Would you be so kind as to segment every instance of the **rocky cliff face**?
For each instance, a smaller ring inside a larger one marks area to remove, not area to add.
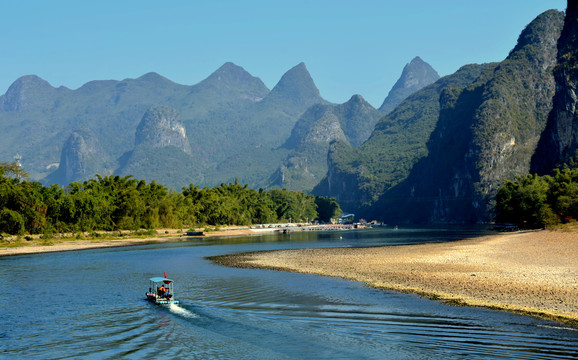
[[[439,74],[427,63],[423,61],[420,57],[415,57],[410,63],[405,66],[400,77],[390,91],[388,95],[379,109],[380,112],[384,114],[389,114],[398,105],[410,95],[423,88],[428,85],[432,84],[440,78]]]
[[[75,181],[81,182],[105,171],[105,155],[98,143],[95,136],[89,132],[78,130],[71,133],[64,145],[61,154],[59,166],[57,170],[49,175],[48,179],[53,183],[65,185]]]
[[[313,106],[301,117],[293,131],[292,135],[284,146],[290,148],[291,152],[271,177],[268,187],[282,187],[291,190],[303,189],[308,190],[312,189],[314,185],[318,183],[326,171],[325,155],[330,142],[335,139],[340,139],[346,141],[346,137],[342,129],[338,118],[332,111],[333,106],[317,104]]]
[[[191,149],[184,125],[180,120],[178,113],[174,108],[168,107],[161,107],[157,106],[147,110],[137,128],[135,139],[135,146],[148,146],[154,148],[160,148],[169,146],[173,146],[188,154],[191,154]]]
[[[139,179],[150,181],[154,180],[168,187],[177,189],[192,181],[198,172],[198,162],[191,154],[191,149],[184,125],[179,119],[178,112],[173,108],[165,106],[154,106],[147,110],[137,128],[135,138],[135,148],[120,158],[120,166],[115,172],[122,175],[131,175]]]
[[[552,71],[557,55],[556,41],[561,31],[564,17],[562,12],[551,10],[540,15],[521,33],[517,45],[507,59],[486,71],[471,85],[465,88],[452,87],[445,89],[440,97],[441,110],[437,125],[428,142],[428,156],[416,164],[405,181],[389,191],[381,198],[373,213],[395,221],[438,223],[468,223],[489,221],[492,217],[493,202],[497,189],[504,180],[528,173],[530,169],[530,159],[535,150],[539,137],[545,126],[555,87]]]
[[[547,126],[543,133],[537,150],[532,160],[532,171],[541,174],[547,174],[558,164],[566,162],[578,151],[578,114],[577,110],[578,64],[578,3],[574,1],[568,1],[564,26],[558,42],[558,63],[554,71],[554,76],[556,83],[556,91],[553,101],[553,107],[549,115]]]

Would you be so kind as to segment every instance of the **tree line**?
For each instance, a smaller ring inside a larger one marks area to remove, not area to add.
[[[317,218],[321,221],[328,221],[332,217],[340,216],[341,210],[334,198],[317,197],[309,194],[282,189],[256,190],[235,182],[212,187],[201,188],[192,184],[183,188],[181,192],[175,191],[153,181],[149,183],[129,176],[109,175],[98,175],[82,183],[74,182],[65,187],[55,185],[45,186],[36,181],[21,180],[28,175],[15,163],[0,163],[0,233],[20,235],[59,232],[130,230],[162,228],[178,228],[208,225],[246,225],[289,221],[298,222],[312,221]]]
[[[518,177],[515,181],[505,181],[498,191],[496,201],[496,221],[513,223],[525,228],[540,228],[578,220],[578,169],[563,168],[565,169],[554,169],[552,175],[539,176],[535,174]]]

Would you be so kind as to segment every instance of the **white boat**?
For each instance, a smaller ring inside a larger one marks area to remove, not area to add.
[[[147,300],[158,305],[169,304],[179,304],[179,301],[175,299],[174,294],[174,281],[170,279],[166,278],[166,272],[164,277],[154,277],[150,279],[150,286],[148,291],[146,294]]]

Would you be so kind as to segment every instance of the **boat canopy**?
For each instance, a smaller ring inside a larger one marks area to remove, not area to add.
[[[174,281],[172,280],[167,278],[159,277],[152,277],[154,278],[150,278],[150,282],[151,281],[155,283],[163,282],[167,284],[168,284]]]

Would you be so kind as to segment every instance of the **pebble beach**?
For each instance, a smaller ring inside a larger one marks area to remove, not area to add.
[[[457,305],[487,307],[555,319],[574,325],[578,325],[578,233],[558,231],[535,231],[531,232],[501,234],[445,243],[365,248],[334,248],[287,250],[229,255],[213,258],[219,263],[231,266],[280,270],[337,277],[363,282],[377,288],[415,293]]]

